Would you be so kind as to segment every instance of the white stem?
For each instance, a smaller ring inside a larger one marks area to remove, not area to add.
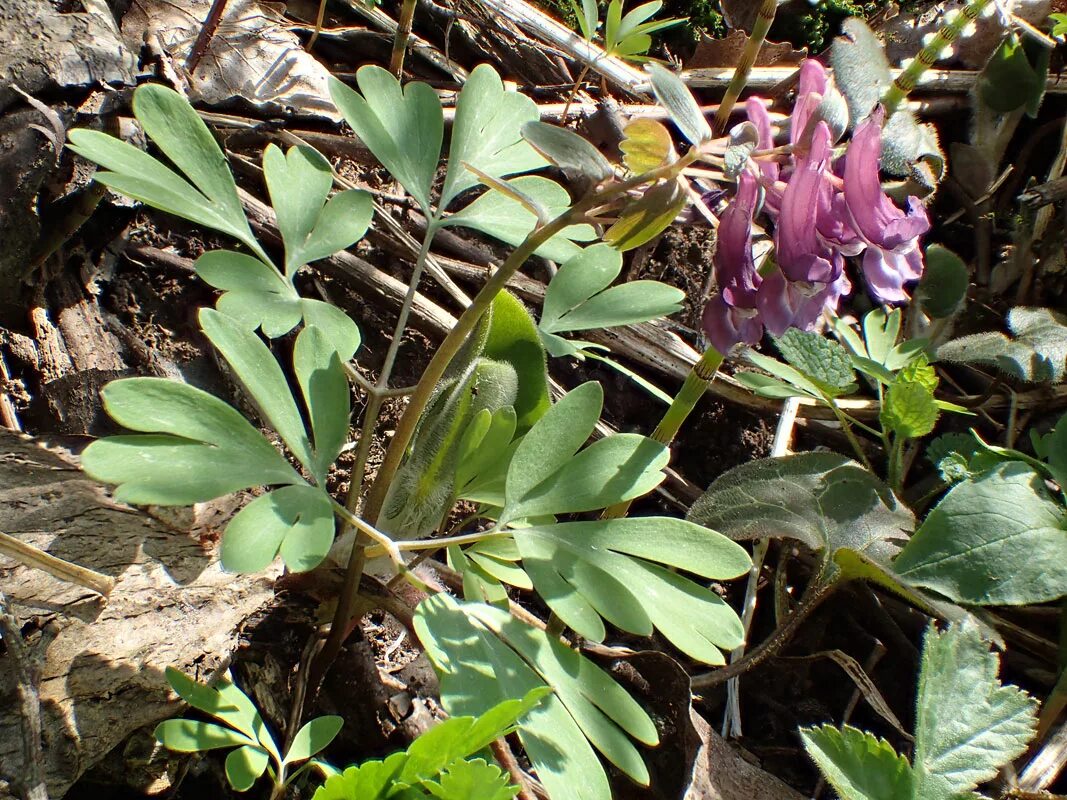
[[[750,630],[756,607],[759,578],[768,548],[768,539],[760,539],[753,544],[752,565],[749,573],[741,618],[746,639]],[[799,406],[799,398],[789,397],[783,403],[770,453],[771,458],[788,454]],[[727,706],[723,721],[722,734],[724,738],[741,735],[742,729],[739,700],[739,678],[731,678],[727,683]],[[730,663],[735,662],[745,654],[745,644],[731,652]]]

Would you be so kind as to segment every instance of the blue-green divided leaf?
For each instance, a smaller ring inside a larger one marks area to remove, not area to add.
[[[914,516],[879,478],[851,460],[833,453],[802,453],[783,457],[758,460],[732,469],[716,479],[690,509],[687,519],[718,531],[735,540],[784,537],[796,539],[828,559],[838,550],[845,549],[863,553],[883,565],[899,552],[900,544],[914,528]]]
[[[286,251],[285,268],[286,274],[292,274],[303,262],[298,261],[297,256],[314,228],[333,183],[332,170],[328,161],[313,148],[305,146],[293,146],[285,154],[276,144],[269,144],[264,152],[262,161],[265,179]]]
[[[339,716],[322,716],[314,719],[305,724],[295,735],[284,760],[284,765],[292,764],[307,760],[329,745],[339,732],[344,722],[343,718]]]
[[[734,377],[737,381],[758,396],[774,399],[783,399],[793,397],[816,397],[809,392],[798,388],[778,379],[755,372],[737,372]]]
[[[318,327],[308,327],[301,331],[296,340],[293,357],[294,370],[310,420],[314,441],[314,456],[311,470],[319,484],[323,485],[330,467],[341,451],[348,437],[349,419],[351,410],[348,380],[336,351],[324,333]]]
[[[441,777],[440,781],[427,783],[424,788],[434,797],[443,800],[470,800],[474,798],[481,800],[508,800],[518,794],[521,788],[510,784],[509,776],[497,766],[480,759],[460,761],[452,765]]]
[[[205,124],[186,99],[174,91],[161,85],[149,84],[140,87],[134,92],[133,111],[149,137],[170,160],[189,178],[188,182],[150,156],[125,143],[101,133],[89,131],[71,132],[74,151],[100,164],[111,171],[97,176],[100,182],[145,203],[230,234],[247,245],[259,256],[267,260],[248,224],[224,155]]]
[[[692,94],[681,78],[658,63],[650,63],[645,67],[649,75],[654,94],[661,105],[665,108],[683,136],[692,144],[698,146],[712,138],[712,131]]]
[[[146,84],[135,91],[132,103],[134,113],[147,134],[158,147],[231,222],[235,227],[242,226],[248,231],[248,226],[233,178],[224,155],[206,125],[185,98],[173,90],[158,84]]]
[[[550,407],[545,353],[532,318],[521,302],[508,292],[502,291],[493,300],[492,319],[482,353],[482,357],[511,364],[518,378],[518,392],[513,406],[516,419],[516,427],[519,434],[525,433]]]
[[[500,581],[484,570],[481,565],[470,560],[459,546],[452,546],[447,549],[447,565],[462,576],[463,596],[466,601],[480,602],[507,608],[509,603],[509,598],[506,590]]]
[[[264,772],[268,766],[269,755],[266,751],[256,745],[245,745],[230,752],[225,761],[225,771],[227,779],[232,788],[239,792],[247,791]]]
[[[195,268],[198,275],[211,286],[224,292],[215,305],[219,311],[237,320],[251,331],[261,327],[266,337],[275,338],[284,335],[299,323],[301,316],[299,295],[288,280],[262,261],[242,253],[226,250],[208,251],[196,261]]]
[[[622,253],[606,244],[595,244],[583,249],[562,264],[546,289],[539,326],[543,331],[552,332],[569,329],[561,324],[561,319],[594,295],[610,286],[620,273],[623,261]]]
[[[487,191],[467,206],[444,220],[444,225],[457,225],[482,232],[513,246],[520,244],[533,229],[537,221],[536,215],[518,202],[495,191]],[[571,204],[570,196],[563,187],[551,180],[538,176],[525,176],[506,181],[540,204],[554,217],[566,210]],[[591,225],[570,225],[536,250],[536,254],[554,261],[564,261],[581,251],[578,242],[589,241],[597,237]]]
[[[229,521],[222,539],[220,559],[225,570],[238,573],[252,573],[265,569],[280,552],[287,567],[296,572],[308,571],[318,565],[325,557],[332,543],[335,529],[331,499],[322,489],[305,485],[284,487],[254,499]]]
[[[522,126],[522,135],[537,151],[554,164],[569,173],[584,176],[598,182],[612,176],[614,171],[610,163],[594,146],[583,137],[567,128],[552,125],[538,121],[531,121]]]
[[[586,248],[563,264],[550,283],[544,301],[540,326],[543,332],[550,333],[616,326],[649,320],[676,312],[681,308],[684,293],[673,287],[654,281],[636,281],[613,287],[609,286],[621,270],[622,254],[605,243]]]
[[[954,800],[994,777],[1002,766],[1024,752],[1036,729],[1036,702],[1017,687],[1002,685],[998,678],[999,658],[982,638],[976,626],[965,623],[952,625],[940,634],[932,624],[926,634],[918,689],[913,768],[915,779],[914,796],[923,800]]]
[[[418,202],[427,216],[432,214],[430,194],[441,151],[443,136],[443,115],[440,102],[434,90],[426,83],[412,82],[402,89],[398,81],[383,68],[368,65],[360,68],[356,77],[359,93],[334,78],[330,80],[329,86],[332,99],[357,135],[386,168]]]
[[[816,727],[800,729],[800,733],[805,749],[842,800],[910,800],[914,799],[912,771],[907,759],[896,753],[887,741],[847,725],[839,729],[828,724]]]
[[[509,465],[507,479],[507,502],[514,504],[567,463],[591,435],[599,418],[603,403],[603,389],[598,383],[589,381],[569,392],[549,409],[521,441]]]
[[[592,741],[609,759],[638,782],[647,783],[648,773],[638,752],[624,731],[650,745],[659,741],[652,720],[624,690],[594,664],[546,634],[512,618],[508,612],[481,604],[461,603],[440,593],[422,602],[416,611],[415,628],[441,676],[442,700],[451,714],[478,714],[500,700],[547,684],[557,691],[524,719],[518,733],[543,785],[554,800],[610,800],[611,794],[604,770],[588,742]]]
[[[156,739],[167,748],[179,752],[194,752],[245,745],[250,743],[249,737],[235,730],[210,723],[184,719],[171,719],[158,724],[154,733]]]
[[[304,146],[292,147],[285,156],[274,144],[267,146],[263,159],[264,173],[286,250],[285,271],[290,277],[303,265],[332,255],[351,246],[365,234],[373,213],[373,199],[368,192],[353,189],[340,192],[327,200],[333,181],[332,169],[325,158],[312,148]]]
[[[644,495],[660,484],[664,478],[663,469],[669,460],[669,448],[651,438],[635,434],[616,434],[595,442],[580,452],[547,478],[520,496],[508,491],[506,508],[500,520],[505,521],[548,514],[577,513],[599,509]],[[509,478],[515,468],[513,460]]]
[[[134,378],[110,382],[102,392],[105,410],[119,425],[151,435],[126,435],[103,438],[91,444],[82,455],[83,468],[91,477],[106,483],[117,484],[116,499],[134,504],[185,505],[203,502],[246,488],[263,485],[296,484],[304,482],[279,452],[232,407],[202,390],[175,381],[153,378]]]
[[[244,219],[238,225],[186,180],[154,158],[136,147],[105,133],[84,129],[69,131],[69,149],[109,170],[94,174],[95,180],[119,193],[171,214],[181,217],[200,225],[222,231],[247,244],[258,254],[262,255]]]
[[[1067,593],[1067,514],[1045,488],[1043,477],[1025,463],[1009,462],[997,465],[978,477],[959,482],[935,507],[894,562],[893,569],[907,582],[936,591],[954,601],[979,605],[1025,605],[1057,599]]]
[[[196,262],[196,272],[208,284],[224,292],[215,305],[218,311],[238,321],[242,327],[252,330],[259,328],[271,339],[287,334],[303,319],[305,325],[320,327],[343,362],[349,360],[358,348],[361,339],[358,327],[341,309],[322,301],[300,297],[290,281],[262,261],[234,251],[216,250],[204,254]]]
[[[660,565],[683,569],[706,578],[727,579],[746,573],[751,561],[743,548],[720,534],[684,520],[651,517],[566,523],[520,529],[514,533],[524,566],[541,598],[573,629],[586,638],[602,642],[606,633],[601,617],[623,630],[642,636],[651,636],[654,626],[679,649],[695,659],[713,664],[725,663],[721,650],[729,650],[742,644],[745,634],[736,613],[714,592]]]
[[[523,125],[540,117],[535,101],[515,91],[506,91],[499,76],[491,66],[482,63],[471,72],[458,96],[450,146],[447,171],[442,189],[440,205],[443,210],[461,193],[479,184],[482,180],[463,165],[468,164],[494,179],[546,167],[546,162],[521,136]]]
[[[274,356],[260,338],[232,318],[210,309],[201,309],[199,318],[202,330],[230,366],[266,420],[281,437],[291,452],[310,470],[313,463],[311,447],[300,413],[281,368]]]

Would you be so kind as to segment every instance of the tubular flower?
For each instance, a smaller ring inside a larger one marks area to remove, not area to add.
[[[867,119],[856,128],[845,159],[844,178],[844,206],[852,227],[866,246],[861,267],[871,295],[880,302],[897,303],[909,300],[903,285],[922,277],[923,259],[918,238],[931,228],[928,217],[918,198],[909,197],[907,212],[900,210],[883,191],[879,179],[879,158],[881,150],[881,127],[886,112],[879,105]]]
[[[747,170],[739,176],[737,193],[721,216],[716,249],[713,259],[714,274],[719,291],[708,303],[703,314],[704,327],[717,350],[725,354],[736,343],[757,344],[764,330],[756,309],[758,291],[762,280],[754,264],[752,250],[752,222],[757,202],[759,190],[757,179]]]

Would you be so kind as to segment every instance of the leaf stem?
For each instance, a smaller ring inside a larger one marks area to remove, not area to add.
[[[868,458],[853,430],[849,419],[839,407],[833,397],[823,394],[822,399],[832,411],[840,424],[844,433],[850,444],[864,466],[869,471],[874,472],[873,467]]]

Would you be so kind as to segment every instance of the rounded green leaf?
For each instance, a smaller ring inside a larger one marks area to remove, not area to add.
[[[344,723],[343,717],[337,716],[323,716],[312,720],[305,724],[296,734],[288,751],[285,756],[284,763],[288,765],[309,759],[330,744],[339,732]]]
[[[269,757],[267,752],[258,746],[246,745],[229,753],[225,761],[225,770],[228,781],[232,788],[239,792],[247,791],[264,772],[267,768]]]
[[[930,245],[925,252],[925,265],[923,277],[915,291],[915,297],[921,304],[923,311],[932,318],[943,318],[952,316],[961,308],[966,298],[970,277],[969,270],[961,258],[950,250],[939,245]]]
[[[240,573],[252,573],[265,569],[280,551],[287,567],[297,572],[310,570],[321,563],[333,541],[334,523],[330,499],[322,490],[304,485],[285,487],[257,498],[246,506],[229,522],[223,535],[220,557],[225,570]]]

